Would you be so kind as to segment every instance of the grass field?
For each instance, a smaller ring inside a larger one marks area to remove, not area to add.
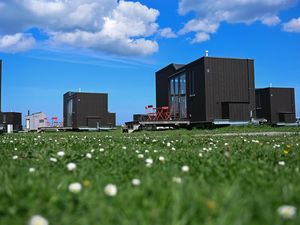
[[[278,211],[281,206],[288,205],[300,209],[300,135],[291,135],[271,137],[244,137],[200,136],[226,132],[242,132],[257,131],[257,128],[228,128],[217,130],[184,130],[157,132],[142,132],[129,135],[117,131],[98,133],[61,133],[0,135],[0,225],[26,225],[32,216],[41,215],[52,225],[95,225],[99,224],[154,225],[186,225],[195,224],[240,225],[255,224],[259,225],[300,224],[300,213],[293,213],[285,218]],[[278,129],[266,127],[262,131],[300,131],[299,128]],[[117,193],[110,192],[112,196],[104,190],[107,184],[116,184]],[[81,189],[68,190],[71,183],[80,183]],[[76,164],[76,170],[69,171],[66,165],[71,162]],[[132,184],[132,179],[139,179],[140,185],[136,182]]]

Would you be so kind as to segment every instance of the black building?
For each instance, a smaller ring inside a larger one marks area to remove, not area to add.
[[[6,127],[9,125],[13,125],[13,131],[17,131],[15,132],[22,130],[22,114],[17,112],[0,112],[0,125],[1,123],[5,131],[7,131],[8,128]]]
[[[172,118],[178,120],[187,120],[192,123],[215,122],[221,120],[236,122],[243,122],[250,121],[255,112],[255,95],[254,72],[254,61],[250,59],[216,58],[215,57],[203,57],[186,65],[178,64],[171,64],[164,68],[156,72],[156,103],[158,107],[168,106],[171,113]]]
[[[257,114],[257,118],[266,119],[268,123],[274,124],[281,123],[296,123],[295,102],[295,96],[293,88],[263,88],[261,89],[256,89],[256,96]]]
[[[116,117],[115,113],[108,113],[108,95],[103,93],[92,93],[72,92],[68,92],[64,94],[64,127],[72,127],[73,129],[86,128],[112,127],[116,127]]]

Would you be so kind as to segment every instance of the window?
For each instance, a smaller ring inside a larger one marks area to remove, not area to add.
[[[189,76],[189,82],[190,86],[189,84],[190,92],[190,96],[194,96],[195,94],[195,75],[194,71],[190,71]]]
[[[39,123],[44,123],[44,121],[45,120],[41,119],[40,118]]]
[[[67,118],[66,125],[70,127],[72,126],[72,122],[73,110],[73,99],[69,99],[71,100],[68,100],[67,105]]]
[[[176,76],[171,77],[169,81],[169,105],[171,113],[173,118],[178,119],[185,119],[187,114],[186,90],[186,75],[187,74],[183,73]]]

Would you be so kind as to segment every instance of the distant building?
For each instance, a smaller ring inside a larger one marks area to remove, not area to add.
[[[213,123],[221,120],[231,122],[243,122],[250,121],[255,115],[255,95],[254,72],[254,61],[250,59],[219,58],[206,56],[185,65],[179,64],[171,64],[164,68],[156,72],[156,108],[168,106],[173,120],[178,120],[189,121],[193,124],[206,123]]]
[[[262,88],[260,89],[256,89],[256,98],[257,114],[257,118],[266,119],[268,123],[274,124],[281,123],[296,123],[295,102],[295,96],[293,88]]]
[[[115,113],[108,112],[108,94],[102,93],[94,93],[72,92],[68,92],[64,94],[64,110],[63,108],[64,114],[64,127],[72,127],[73,129],[88,128],[115,127],[116,125],[116,117]]]
[[[44,112],[37,112],[39,113],[34,113],[25,117],[25,129],[29,131],[34,131],[39,130],[37,129],[43,127],[47,127],[49,126],[48,122],[47,117]]]
[[[10,125],[12,125],[12,127],[13,131],[17,131],[15,132],[22,130],[22,114],[17,112],[0,112],[0,124],[2,124],[5,132],[6,130],[7,132],[9,124]]]

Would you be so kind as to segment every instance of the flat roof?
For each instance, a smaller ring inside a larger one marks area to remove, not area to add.
[[[269,90],[274,89],[295,89],[292,87],[266,87],[264,88],[257,88],[254,90],[266,90],[271,89]]]
[[[182,72],[185,68],[186,67],[196,62],[206,58],[220,59],[237,60],[255,60],[251,58],[241,58],[225,57],[221,57],[207,56],[203,56],[187,64],[182,64],[172,63],[168,65],[157,71],[158,72],[170,66],[173,66],[176,71],[176,74],[179,70],[181,71],[182,69]]]
[[[63,95],[70,94],[68,93],[73,94],[97,94],[108,95],[108,93],[103,93],[89,92],[78,92],[71,91],[67,92]]]

